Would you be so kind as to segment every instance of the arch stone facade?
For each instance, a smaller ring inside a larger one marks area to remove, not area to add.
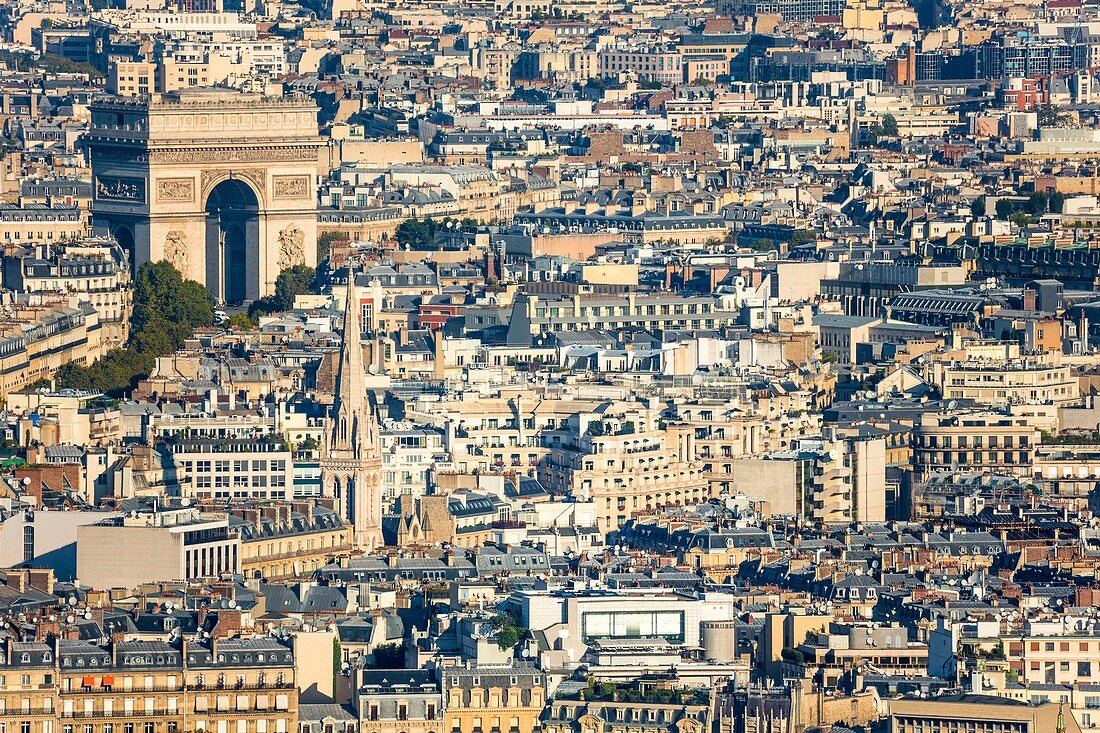
[[[272,98],[234,91],[206,89],[136,98],[103,97],[91,104],[91,128],[87,137],[93,176],[92,222],[98,233],[114,233],[122,243],[132,241],[134,263],[168,259],[188,278],[205,283],[220,301],[226,299],[225,263],[217,261],[219,231],[216,213],[208,212],[208,202],[218,185],[230,180],[243,184],[255,198],[254,226],[247,227],[243,297],[254,299],[271,293],[280,269],[295,264],[316,265],[316,195],[323,141],[318,135],[316,106],[307,96]]]

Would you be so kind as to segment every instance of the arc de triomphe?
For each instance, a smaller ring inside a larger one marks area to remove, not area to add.
[[[165,259],[173,263],[185,277],[205,283],[220,302],[234,303],[270,294],[279,271],[296,264],[316,265],[316,195],[322,139],[318,136],[317,108],[308,97],[271,98],[228,90],[189,90],[143,98],[104,97],[93,102],[88,140],[93,177],[92,222],[96,232],[113,234],[133,255],[135,264]]]

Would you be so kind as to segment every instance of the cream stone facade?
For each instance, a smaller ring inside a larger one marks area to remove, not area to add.
[[[297,264],[316,265],[316,193],[322,141],[317,133],[316,106],[305,97],[270,98],[233,91],[198,89],[131,99],[116,97],[99,99],[91,106],[92,124],[88,137],[93,173],[93,226],[99,232],[113,234],[123,247],[132,252],[134,262],[169,260],[188,278],[204,282],[219,301],[233,303],[270,294],[280,271]]]

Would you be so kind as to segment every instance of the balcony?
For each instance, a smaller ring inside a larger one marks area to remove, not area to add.
[[[288,680],[280,682],[279,681],[259,683],[236,683],[230,684],[200,685],[190,684],[185,687],[189,691],[204,691],[211,692],[241,690],[284,690],[293,689],[294,683]]]
[[[60,693],[62,697],[69,695],[110,694],[123,694],[157,692],[180,692],[184,691],[184,687],[180,685],[168,686],[155,685],[151,686],[142,686],[124,687],[108,685],[105,686],[74,687],[68,690],[62,690]]]
[[[55,708],[41,708],[36,708],[0,710],[0,718],[22,718],[38,716],[56,716],[57,712]]]
[[[63,719],[104,719],[141,717],[146,718],[167,718],[181,716],[182,714],[180,710],[169,711],[165,709],[155,709],[151,710],[137,710],[127,711],[123,710],[101,711],[75,711],[62,712],[60,716]]]

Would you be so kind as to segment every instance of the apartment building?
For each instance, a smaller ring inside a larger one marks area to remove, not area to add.
[[[379,434],[382,448],[382,470],[381,483],[384,501],[390,503],[399,495],[422,496],[428,488],[430,470],[447,471],[452,465],[444,445],[446,435],[440,430],[416,428],[407,423],[392,423],[383,427]]]
[[[4,246],[41,242],[57,242],[81,237],[87,230],[86,212],[76,205],[55,205],[38,203],[15,204],[11,203],[0,203],[0,231],[3,235],[1,242]]]
[[[747,457],[732,463],[732,483],[767,515],[791,516],[828,524],[847,524],[854,521],[882,522],[886,517],[886,508],[892,497],[886,481],[886,440],[878,435],[856,436],[844,439],[830,435],[825,437],[797,439],[790,448],[759,457]]]
[[[113,240],[88,237],[55,244],[48,243],[18,250],[7,250],[3,258],[3,286],[16,292],[64,298],[72,305],[82,301],[91,305],[97,311],[99,322],[111,346],[121,345],[128,337],[128,323],[132,305],[131,273],[129,267],[129,256]]]
[[[264,41],[249,41],[245,40],[204,43],[177,43],[165,51],[156,70],[156,90],[163,93],[194,87],[221,85],[240,87],[253,82],[273,79],[287,71],[283,44]]]
[[[435,733],[441,730],[444,722],[443,699],[437,672],[433,670],[416,669],[412,670],[363,670],[358,672],[358,681],[353,694],[353,704],[358,712],[358,719],[361,733]]]
[[[594,501],[598,527],[603,532],[617,530],[636,512],[665,506],[694,504],[712,498],[711,486],[700,462],[695,457],[695,430],[687,425],[670,425],[660,430],[656,409],[627,409],[617,415],[607,410],[602,414],[578,413],[566,419],[564,429],[542,430],[541,441],[550,451],[539,467],[539,479],[548,490],[571,494],[581,500]]]
[[[227,573],[241,573],[240,535],[230,524],[228,514],[203,511],[197,507],[179,506],[142,511],[77,528],[77,576],[83,585],[98,589],[117,587],[131,588],[143,583],[167,580],[215,578]]]
[[[1100,684],[1100,637],[1084,629],[1067,628],[1064,618],[1047,622],[1038,621],[1025,624],[1024,633],[1018,637],[1002,635],[1005,657],[1012,668],[1017,670],[1020,683],[1071,685],[1076,684]]]
[[[174,733],[227,730],[228,725],[242,733],[285,733],[293,730],[297,718],[293,650],[271,638],[238,638],[199,643],[148,641],[119,642],[106,647],[83,641],[58,641],[60,711],[61,730],[86,726],[88,720],[119,732]]]
[[[14,733],[62,733],[66,731],[90,731],[94,733],[183,733],[187,731],[239,731],[243,733],[292,733],[297,723],[297,694],[294,682],[294,655],[289,646],[270,638],[240,638],[205,642],[119,641],[99,645],[85,640],[55,639],[49,642],[16,642],[8,638],[4,643],[0,669],[3,685],[0,689],[0,726]]]
[[[1020,360],[1009,362],[989,362],[969,361],[956,363],[931,365],[932,378],[940,385],[944,399],[969,400],[982,404],[1001,406],[1007,403],[1049,403],[1059,405],[1079,404],[1082,399],[1078,381],[1070,367],[1034,360]]]
[[[728,597],[700,598],[662,589],[630,589],[617,591],[607,590],[588,591],[524,590],[513,593],[508,602],[518,610],[519,619],[526,628],[544,633],[546,639],[553,639],[554,648],[542,656],[543,663],[582,659],[592,644],[606,643],[609,650],[613,644],[627,645],[661,640],[666,650],[704,646],[704,630],[706,622],[727,622],[733,619],[734,609]]]
[[[531,733],[541,728],[539,718],[546,703],[545,675],[535,666],[516,664],[514,665],[470,665],[466,667],[445,668],[442,674],[441,685],[445,701],[445,718],[443,730],[453,733]]]
[[[512,345],[530,345],[533,339],[546,334],[594,329],[611,330],[623,328],[639,328],[649,330],[715,330],[734,325],[740,321],[740,307],[732,295],[680,295],[669,293],[644,294],[631,291],[623,294],[580,293],[569,295],[543,295],[522,292],[514,299],[509,324],[507,341]]]
[[[1040,431],[1031,417],[1010,415],[999,412],[922,413],[913,430],[914,469],[916,480],[927,480],[933,473],[965,467],[974,471],[987,471],[1025,477],[1032,474],[1032,462],[1036,446],[1040,440]]]
[[[494,397],[438,401],[419,401],[406,407],[408,418],[420,424],[433,426],[444,433],[443,448],[449,455],[452,467],[460,473],[483,472],[506,470],[529,476],[535,476],[540,462],[547,451],[538,438],[540,427],[548,422],[556,422],[559,413],[562,420],[577,409],[571,402],[520,397]]]
[[[772,411],[767,405],[750,406],[719,400],[700,400],[690,403],[675,405],[676,420],[692,427],[695,432],[695,458],[703,464],[703,470],[712,486],[712,492],[733,491],[737,488],[733,479],[735,464],[739,459],[749,456],[759,456],[786,449],[799,439],[819,435],[822,421],[820,413],[811,410],[809,404]]]
[[[549,733],[573,733],[584,728],[578,721],[590,722],[605,730],[617,733],[635,728],[642,729],[656,733],[703,733],[712,729],[711,710],[705,699],[705,693],[700,693],[692,701],[662,703],[654,701],[626,702],[605,699],[593,701],[585,699],[585,695],[555,697],[543,718],[543,730]]]
[[[89,303],[80,303],[73,307],[55,303],[43,305],[41,296],[20,296],[9,305],[11,312],[7,313],[0,342],[0,395],[6,395],[41,380],[52,378],[61,366],[68,363],[85,364],[99,359],[108,350],[97,312]]]
[[[1032,463],[1032,480],[1058,497],[1076,497],[1085,501],[1092,493],[1100,476],[1100,449],[1094,445],[1060,444],[1042,444],[1035,447]]]
[[[858,316],[823,314],[814,317],[813,322],[819,334],[818,344],[823,354],[833,356],[840,364],[853,364],[870,360],[887,348],[900,348],[913,341],[924,339],[941,337],[944,332],[943,328],[893,320],[871,316]]]
[[[157,63],[146,61],[119,60],[112,60],[109,64],[106,85],[106,91],[111,94],[130,97],[147,95],[159,91],[156,85],[157,81],[158,67]]]
[[[174,437],[160,441],[158,448],[174,468],[182,495],[199,499],[259,499],[288,500],[294,498],[294,456],[290,445],[280,436],[270,434],[247,438],[227,438],[223,439]]]
[[[674,85],[684,82],[683,59],[678,50],[655,47],[615,47],[599,51],[598,62],[599,75],[605,77],[615,77],[627,73],[633,73],[640,79],[658,81],[665,84]]]
[[[995,696],[966,694],[962,695],[948,695],[930,699],[901,698],[888,700],[888,733],[952,733],[963,730],[969,733],[1044,733],[1051,731],[1058,733],[1080,733],[1081,729],[1070,713],[1059,704],[1051,702],[1036,706]]]
[[[297,502],[289,503],[264,504],[254,507],[237,507],[230,510],[230,526],[240,537],[240,559],[241,571],[245,577],[271,579],[311,576],[313,572],[341,558],[348,557],[352,551],[351,530],[338,513],[331,508],[316,503]]]
[[[59,723],[58,716],[58,676],[54,647],[41,642],[25,642],[15,641],[9,636],[3,640],[3,654],[0,658],[0,724],[8,731],[23,733],[57,733]]]

